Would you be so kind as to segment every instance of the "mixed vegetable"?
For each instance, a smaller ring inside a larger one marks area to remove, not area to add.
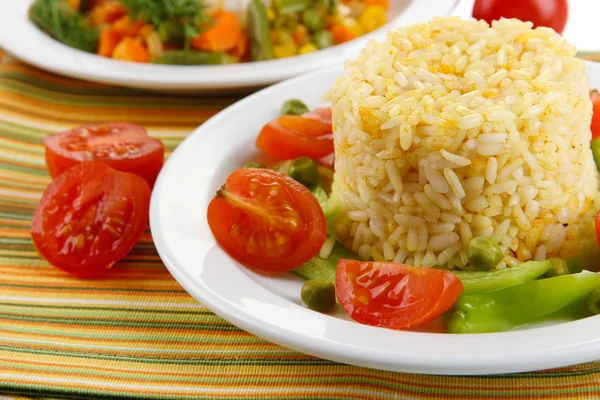
[[[147,63],[193,65],[226,64],[249,61],[261,61],[309,53],[354,39],[385,24],[388,0],[333,0],[272,0],[269,5],[262,0],[249,0],[236,9],[225,9],[218,0],[36,0],[29,9],[29,17],[34,24],[57,40],[76,49],[120,60]]]
[[[257,147],[272,157],[282,160],[269,168],[261,164],[251,163],[233,173],[209,205],[207,214],[209,225],[221,247],[243,265],[268,272],[290,271],[306,280],[301,292],[301,299],[309,309],[324,312],[332,310],[338,301],[352,319],[360,323],[395,329],[407,329],[425,324],[441,317],[448,333],[479,333],[505,331],[553,319],[577,319],[600,313],[600,272],[591,272],[600,270],[600,211],[596,218],[598,242],[590,243],[567,260],[553,259],[526,262],[503,269],[496,268],[504,257],[498,244],[488,237],[474,237],[467,247],[468,269],[450,272],[443,267],[429,268],[386,262],[361,261],[337,242],[333,230],[328,228],[338,211],[335,201],[327,197],[333,174],[333,140],[330,108],[320,108],[310,111],[302,101],[293,98],[282,105],[281,116],[269,122],[263,127],[256,140]],[[600,154],[600,96],[596,91],[590,93],[594,106],[592,150]]]

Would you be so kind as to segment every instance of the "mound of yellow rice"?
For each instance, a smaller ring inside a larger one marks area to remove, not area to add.
[[[337,233],[345,246],[357,253],[361,259],[386,260],[425,266],[443,265],[454,269],[467,265],[466,248],[472,237],[487,236],[498,242],[506,256],[498,268],[520,261],[568,256],[592,238],[594,205],[597,192],[597,172],[589,146],[592,109],[584,61],[575,58],[575,47],[549,28],[532,29],[532,23],[504,19],[489,25],[483,21],[442,18],[392,31],[382,43],[371,42],[355,61],[347,63],[331,94],[336,158],[332,197],[340,201],[342,212],[336,223]]]

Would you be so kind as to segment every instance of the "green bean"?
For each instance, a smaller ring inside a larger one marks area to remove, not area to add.
[[[303,301],[309,309],[317,311],[328,311],[335,307],[336,302],[335,285],[326,280],[314,279],[306,282],[303,286],[301,292],[301,297]]]
[[[552,265],[552,269],[547,272],[543,277],[548,278],[566,275],[570,274],[569,273],[569,269],[566,261],[561,259],[556,258],[552,258],[547,261],[550,261]]]
[[[325,19],[323,13],[318,10],[314,9],[305,9],[302,14],[302,19],[303,23],[307,28],[310,32],[316,32],[325,28]]]
[[[280,111],[281,115],[301,115],[305,113],[309,112],[309,110],[305,103],[298,99],[290,99],[283,103]]]
[[[590,145],[595,163],[598,171],[600,171],[600,138],[599,138],[592,140],[590,143]]]
[[[293,13],[300,12],[312,6],[312,0],[273,0],[273,7],[281,14],[288,14]]]
[[[489,238],[480,236],[473,239],[470,242],[467,249],[467,256],[470,266],[476,270],[489,270],[499,263],[502,259],[503,254],[498,244]]]
[[[330,47],[334,45],[334,41],[333,36],[331,32],[327,30],[323,30],[316,32],[313,36],[313,40],[317,48],[321,49]]]
[[[163,42],[169,45],[176,46],[183,46],[185,40],[184,29],[182,25],[178,22],[174,20],[168,20],[161,23],[158,29],[159,36]]]
[[[225,53],[216,52],[186,51],[175,50],[166,52],[154,59],[153,63],[160,64],[183,65],[218,65],[235,63],[237,60],[233,57]]]
[[[455,304],[447,326],[449,333],[477,333],[498,332],[512,330],[532,323],[546,321],[560,313],[565,318],[579,317],[583,314],[576,305],[580,304],[582,308],[591,308],[590,311],[598,309],[598,296],[589,297],[591,293],[598,290],[600,286],[600,273],[593,273],[586,271],[580,273],[535,280],[501,290],[470,295],[462,295]]]
[[[255,61],[260,61],[269,60],[274,58],[273,47],[270,38],[270,26],[265,7],[262,0],[252,0],[248,7],[248,29],[252,59]]]
[[[476,271],[470,270],[452,272],[460,279],[464,286],[463,295],[469,295],[496,291],[523,284],[542,276],[552,270],[553,264],[549,259],[542,261],[530,261],[518,264],[510,268],[498,269],[487,271]]]
[[[589,312],[593,315],[595,315],[600,314],[600,289],[596,289],[587,296],[586,301],[586,305],[588,309]]]

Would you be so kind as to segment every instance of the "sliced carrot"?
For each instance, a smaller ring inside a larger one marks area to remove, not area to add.
[[[112,54],[112,58],[120,60],[128,61],[132,61],[136,62],[145,63],[149,62],[150,58],[148,50],[144,46],[139,40],[129,37],[125,37],[118,43],[114,50]]]
[[[292,35],[297,44],[301,46],[305,44],[306,44],[309,34],[308,30],[305,25],[299,24],[296,29],[294,33]]]
[[[269,33],[270,35],[270,40],[272,44],[276,43],[277,39],[277,31],[273,29],[271,29]]]
[[[358,36],[348,27],[343,24],[338,23],[331,26],[330,30],[336,44],[340,44],[354,39]]]
[[[231,50],[236,46],[240,39],[242,31],[237,15],[231,12],[221,10],[214,13],[212,17],[214,24],[206,31],[202,33],[197,37],[191,40],[191,47],[206,51],[223,52]]]
[[[98,50],[98,54],[106,57],[110,57],[118,43],[122,40],[122,35],[111,28],[103,28],[101,31]]]
[[[249,45],[249,41],[248,36],[245,32],[242,32],[240,39],[236,45],[230,52],[231,55],[238,57],[238,59],[242,59],[247,53]]]
[[[110,24],[118,20],[126,14],[127,12],[121,3],[117,1],[108,1],[98,5],[94,7],[90,13],[90,18],[91,22],[95,25]]]
[[[115,31],[119,33],[123,36],[128,36],[133,37],[138,35],[146,23],[142,20],[130,21],[129,15],[125,15],[116,21],[112,26]]]
[[[389,0],[363,0],[363,4],[368,7],[369,6],[380,6],[385,9],[389,9]]]
[[[73,9],[76,11],[79,11],[81,3],[81,0],[67,0],[67,4]]]

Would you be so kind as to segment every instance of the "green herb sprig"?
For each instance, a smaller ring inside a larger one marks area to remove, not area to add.
[[[97,29],[89,24],[84,17],[68,5],[65,0],[36,0],[31,6],[29,10],[29,17],[32,22],[41,29],[57,40],[71,47],[88,52],[95,53],[98,47],[99,33]]]
[[[129,12],[132,19],[140,19],[153,24],[157,28],[164,22],[170,20],[175,20],[182,24],[185,41],[184,48],[188,49],[191,39],[200,33],[197,27],[206,25],[210,20],[204,13],[205,7],[203,0],[122,0],[122,2]]]

